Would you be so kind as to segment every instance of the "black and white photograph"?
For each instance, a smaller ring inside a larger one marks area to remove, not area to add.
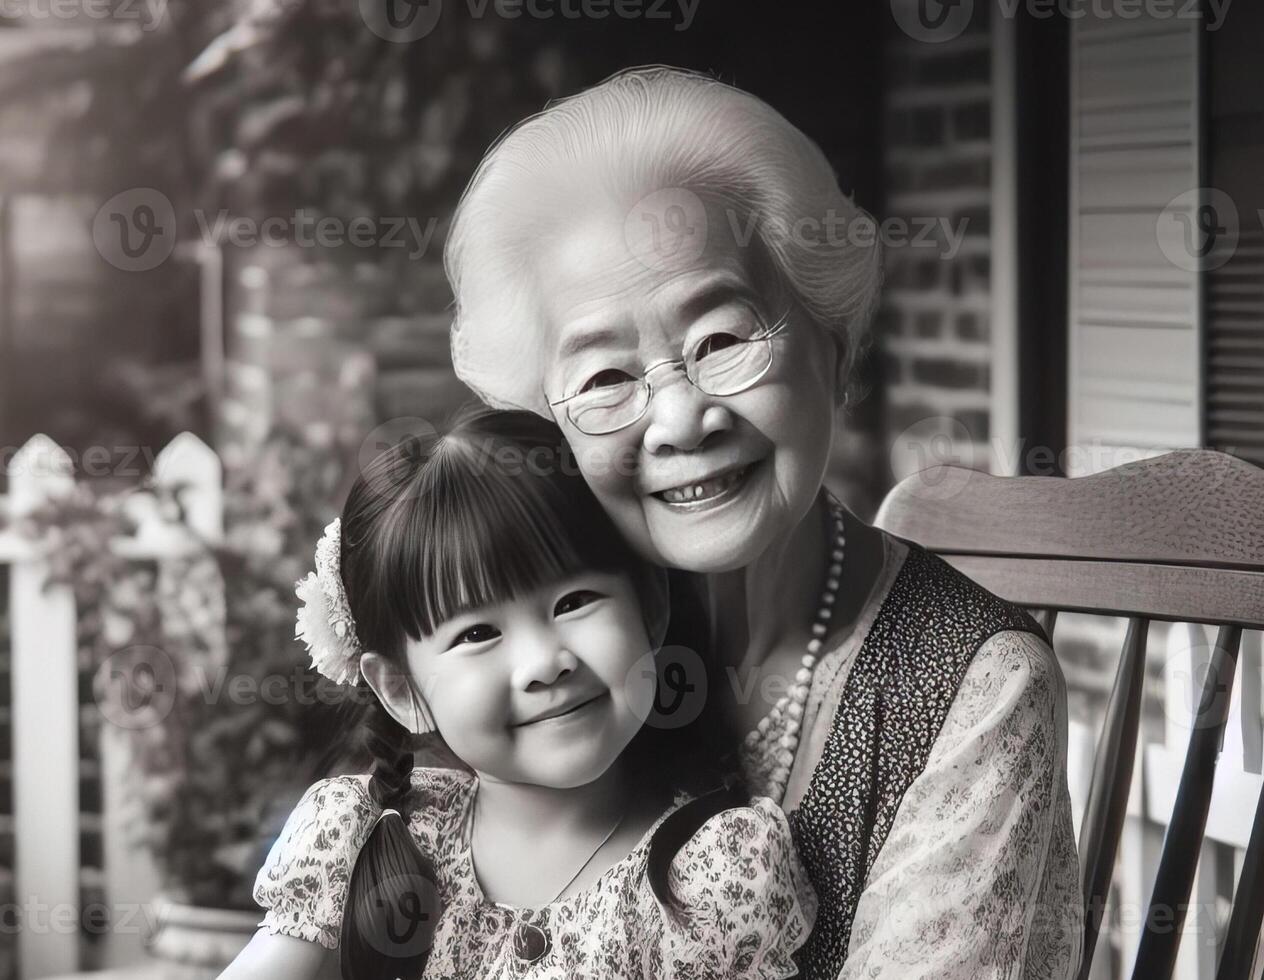
[[[0,0],[0,980],[1264,980],[1264,5],[1255,0],[876,0],[774,4],[740,0]]]

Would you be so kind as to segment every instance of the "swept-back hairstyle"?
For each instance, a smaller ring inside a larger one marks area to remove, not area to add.
[[[527,276],[543,242],[560,235],[592,208],[607,206],[630,216],[632,206],[654,192],[682,190],[719,205],[740,244],[751,233],[752,261],[770,261],[781,282],[818,325],[839,338],[850,366],[864,345],[881,286],[881,252],[873,219],[844,192],[821,148],[771,106],[755,96],[703,74],[665,66],[647,66],[622,71],[576,95],[555,102],[508,130],[486,153],[459,202],[445,246],[445,266],[456,297],[451,351],[458,375],[489,404],[549,413],[539,382],[538,301]]]
[[[665,631],[650,623],[662,608],[661,572],[635,554],[588,489],[558,426],[530,413],[477,407],[463,411],[440,439],[407,438],[372,460],[352,486],[342,513],[341,573],[361,645],[404,666],[406,642],[427,635],[464,608],[507,601],[584,569],[628,574],[641,599],[650,638],[696,651],[709,671],[715,663],[693,579],[680,573],[670,580],[670,618]],[[396,910],[417,912],[435,895],[419,895],[419,882],[435,882],[434,872],[408,831],[413,747],[410,733],[392,718],[376,697],[363,697],[365,747],[372,760],[368,790],[378,806],[398,810],[378,821],[359,855],[349,883],[340,941],[341,972],[345,980],[388,980],[422,972],[429,944],[400,940],[390,916]],[[644,724],[622,758],[639,792],[657,792],[667,799],[682,791],[696,797],[661,824],[649,847],[649,878],[657,899],[675,911],[684,911],[670,889],[667,875],[674,854],[712,814],[749,801],[738,760],[737,729],[717,698],[704,698],[697,718],[683,726]],[[719,677],[707,677],[706,689],[714,689]]]

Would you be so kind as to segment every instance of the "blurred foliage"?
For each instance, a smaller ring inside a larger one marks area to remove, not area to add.
[[[209,162],[197,198],[205,209],[256,218],[293,215],[298,208],[347,221],[356,217],[437,219],[440,245],[452,209],[491,137],[563,92],[567,82],[561,48],[540,24],[491,16],[475,18],[458,5],[445,8],[432,33],[413,44],[387,40],[365,26],[357,4],[327,0],[243,0],[183,74],[196,106],[188,131],[196,158]],[[406,249],[381,249],[375,260],[391,265],[407,262]]]
[[[24,49],[11,45],[0,63],[0,93],[5,113],[29,119],[46,113],[47,141],[37,177],[40,186],[54,192],[97,193],[104,199],[130,187],[155,186],[182,203],[189,199],[180,193],[197,163],[188,153],[189,143],[182,120],[186,119],[192,95],[180,83],[182,72],[222,15],[221,5],[189,0],[167,0],[166,15],[145,30],[136,20],[116,19],[99,23],[96,28],[45,27],[46,18],[11,29],[25,33],[30,42]]]

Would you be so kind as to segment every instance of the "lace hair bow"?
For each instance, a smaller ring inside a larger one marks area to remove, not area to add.
[[[316,570],[296,583],[296,594],[302,603],[297,613],[295,638],[303,641],[310,653],[312,667],[321,674],[339,684],[356,684],[360,676],[359,662],[361,649],[340,572],[341,519],[336,519],[327,525],[317,545],[315,557]]]

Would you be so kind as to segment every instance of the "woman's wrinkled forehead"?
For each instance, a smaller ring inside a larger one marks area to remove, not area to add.
[[[543,240],[531,263],[532,287],[535,294],[546,371],[596,345],[636,349],[674,332],[715,304],[738,298],[764,305],[774,281],[754,233],[739,216],[715,201],[706,205],[687,191],[624,210],[605,208],[583,214]]]

